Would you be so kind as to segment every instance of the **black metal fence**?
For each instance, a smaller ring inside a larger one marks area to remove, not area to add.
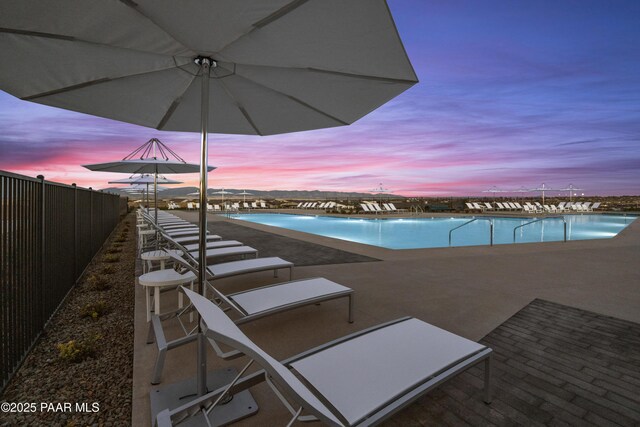
[[[50,319],[119,221],[122,210],[126,211],[126,200],[116,195],[45,181],[41,175],[37,179],[0,171],[0,348],[1,392]]]

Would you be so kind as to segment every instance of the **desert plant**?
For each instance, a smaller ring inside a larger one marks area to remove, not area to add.
[[[109,283],[106,277],[102,275],[98,274],[91,274],[87,279],[87,283],[95,289],[101,291],[109,289],[110,287]]]
[[[115,242],[117,242],[121,243],[126,241],[126,236],[124,237],[118,237],[116,240],[115,238]]]
[[[97,343],[102,337],[98,334],[83,340],[71,340],[65,343],[61,343],[56,346],[59,352],[59,357],[62,361],[74,363],[77,363],[95,355],[97,351]]]
[[[110,263],[114,263],[119,261],[120,260],[120,256],[116,254],[107,254],[102,258],[103,262]]]
[[[108,275],[112,274],[116,272],[116,268],[112,265],[106,265],[102,267],[102,274],[107,275]]]
[[[107,314],[110,310],[109,306],[105,301],[101,300],[101,301],[86,304],[80,311],[81,317],[91,317],[92,319],[96,319]]]
[[[118,247],[112,247],[107,249],[104,251],[108,254],[116,254],[122,252],[122,249]]]

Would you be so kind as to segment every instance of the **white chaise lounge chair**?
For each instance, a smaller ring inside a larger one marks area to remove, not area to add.
[[[251,341],[215,304],[194,292],[182,288],[200,314],[206,336],[216,343],[221,343],[235,350],[224,354],[215,346],[218,357],[229,359],[244,355],[251,359],[248,365],[254,362],[263,367],[260,371],[238,376],[229,384],[173,409],[159,412],[155,421],[157,427],[168,427],[192,417],[203,417],[227,396],[266,382],[293,416],[288,426],[297,421],[309,421],[318,420],[329,426],[366,426],[379,424],[439,385],[479,363],[484,361],[484,402],[491,403],[491,348],[456,335],[414,318],[403,318],[367,329],[328,343],[281,362],[277,361]]]
[[[247,255],[253,255],[256,259],[258,256],[258,250],[254,248],[247,246],[233,246],[231,247],[224,247],[212,249],[206,249],[206,255],[207,263],[218,258],[233,256],[240,256],[244,257]],[[189,251],[190,256],[197,260],[199,257],[199,250]]]
[[[233,313],[235,323],[242,324],[264,317],[304,306],[341,298],[348,298],[348,322],[353,323],[353,290],[349,288],[323,278],[310,278],[274,284],[231,294],[225,294],[212,285],[212,280],[207,279],[205,293],[209,290],[213,292],[213,296],[220,307]],[[152,381],[153,385],[159,383],[167,351],[193,341],[196,337],[184,328],[185,336],[169,342],[166,339],[161,321],[170,318],[180,316],[188,311],[189,307],[171,313],[167,313],[160,316],[154,315],[151,320],[152,332],[158,347],[158,353]],[[169,253],[176,263],[183,267],[186,274],[196,274],[197,262],[188,263],[184,258]],[[208,274],[214,266],[207,266]]]

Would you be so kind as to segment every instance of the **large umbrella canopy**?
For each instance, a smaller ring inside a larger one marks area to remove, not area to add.
[[[3,3],[0,15],[0,89],[22,99],[163,130],[201,131],[201,67],[193,61],[199,56],[213,59],[209,85],[208,122],[213,131],[221,133],[266,135],[345,125],[353,122],[415,84],[417,80],[384,0],[326,0],[304,1],[280,0],[246,0],[230,1],[192,0],[183,5],[167,0],[107,1],[102,0],[22,0]],[[154,172],[137,169],[131,172]]]
[[[200,164],[188,163],[166,145],[156,138],[152,138],[130,153],[121,160],[118,161],[84,165],[84,167],[93,171],[112,172],[120,172],[138,174],[153,174],[153,180],[146,182],[146,178],[141,178],[141,183],[146,183],[148,187],[150,183],[154,185],[158,183],[158,174],[168,174],[189,173],[200,172]],[[154,191],[154,206],[157,206],[157,191]],[[207,167],[207,172],[216,169],[213,167]],[[157,209],[154,209],[156,219],[157,221]]]
[[[125,183],[134,184],[151,184],[155,182],[159,184],[177,184],[184,183],[181,181],[173,180],[160,175],[156,178],[149,174],[140,174],[140,175],[118,180],[109,181],[108,183],[113,184]]]
[[[417,79],[403,46],[385,0],[235,0],[192,0],[177,3],[169,0],[59,0],[22,0],[3,3],[0,15],[0,89],[22,99],[163,130],[196,131],[201,132],[200,175],[200,259],[205,260],[208,141],[209,129],[218,133],[266,135],[347,125],[362,117],[415,84]],[[198,339],[198,395],[206,392],[204,339]],[[200,261],[199,274],[200,290],[204,289],[205,263]],[[149,171],[137,168],[130,173]]]
[[[173,180],[167,178],[163,176],[159,176],[148,174],[142,174],[136,175],[134,174],[128,178],[117,180],[109,181],[110,184],[116,183],[117,184],[123,183],[136,184],[146,184],[146,188],[147,198],[148,199],[149,187],[150,184],[158,183],[167,184],[177,184],[182,183],[181,181]],[[161,187],[157,187],[154,191],[154,198],[157,191],[161,191]],[[147,199],[147,207],[148,205],[148,201]]]

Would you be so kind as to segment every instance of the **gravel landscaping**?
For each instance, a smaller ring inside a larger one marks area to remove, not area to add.
[[[1,402],[21,404],[23,412],[0,413],[0,426],[105,426],[130,425],[131,417],[134,317],[134,278],[136,254],[135,247],[135,217],[131,214],[120,223],[87,269],[81,281],[72,291],[0,398]]]

